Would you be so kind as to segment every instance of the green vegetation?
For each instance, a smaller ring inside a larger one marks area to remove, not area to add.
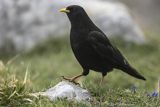
[[[74,57],[69,44],[69,40],[65,38],[61,39],[55,39],[39,46],[32,51],[26,54],[20,54],[16,57],[12,57],[15,55],[4,56],[4,55],[0,57],[3,60],[4,66],[1,62],[0,67],[0,106],[19,107],[56,107],[76,107],[74,106],[82,107],[86,105],[74,102],[69,102],[64,100],[60,100],[53,103],[45,98],[38,98],[34,96],[30,95],[30,93],[41,91],[43,91],[61,81],[61,76],[68,76],[68,77],[76,75],[80,73],[82,69]],[[147,36],[148,42],[144,45],[136,45],[131,43],[125,44],[123,41],[115,39],[113,42],[121,51],[127,58],[132,65],[142,74],[146,77],[147,81],[145,82],[134,78],[122,72],[115,70],[107,75],[102,86],[99,85],[101,74],[91,71],[89,75],[81,79],[80,81],[83,85],[83,87],[88,89],[92,94],[94,101],[92,102],[92,106],[100,106],[104,107],[109,106],[120,106],[153,107],[160,106],[160,101],[158,97],[147,96],[148,93],[153,93],[156,89],[156,85],[159,78],[160,66],[160,39],[159,35],[152,34]],[[136,92],[131,88],[136,85]]]

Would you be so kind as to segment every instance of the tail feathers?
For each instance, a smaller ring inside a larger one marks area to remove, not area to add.
[[[128,66],[122,69],[125,73],[126,73],[134,77],[142,80],[146,80],[141,74],[137,72],[137,70],[130,66]]]

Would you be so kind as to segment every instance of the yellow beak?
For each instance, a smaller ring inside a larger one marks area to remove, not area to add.
[[[70,13],[70,10],[65,9],[67,8],[63,8],[59,10],[60,12],[69,13]]]

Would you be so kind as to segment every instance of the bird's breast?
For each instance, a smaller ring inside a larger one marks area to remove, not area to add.
[[[98,55],[90,45],[91,44],[87,44],[89,43],[85,41],[82,42],[82,41],[78,43],[73,43],[71,46],[74,54],[76,58],[81,65],[82,67],[91,69],[92,68],[93,68],[99,65],[102,65],[102,60],[104,59],[101,59]]]
[[[80,32],[79,33],[75,32],[72,31],[70,37],[71,47],[76,58],[82,67],[85,68],[91,69],[97,71],[103,71],[107,69],[108,69],[109,65],[108,67],[107,65],[102,57],[96,52],[95,53],[95,49],[90,45],[86,39],[87,39],[88,34],[87,34]]]

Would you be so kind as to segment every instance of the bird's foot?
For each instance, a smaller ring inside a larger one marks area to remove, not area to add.
[[[76,78],[75,77],[71,78],[66,78],[68,77],[61,76],[63,79],[73,83],[77,85],[78,84],[79,84],[76,80]]]

